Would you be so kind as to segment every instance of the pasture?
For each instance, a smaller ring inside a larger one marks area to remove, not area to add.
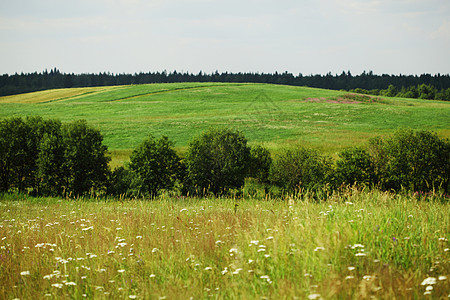
[[[449,250],[450,206],[429,195],[426,202],[414,195],[405,196],[373,191],[349,190],[333,196],[326,202],[312,202],[306,194],[301,202],[293,196],[284,200],[224,199],[181,199],[163,195],[151,201],[70,201],[46,198],[32,199],[19,195],[3,196],[0,205],[0,299],[78,298],[115,299],[198,299],[320,299],[419,298],[446,299],[450,293],[449,286],[450,254]]]
[[[156,136],[166,135],[175,142],[179,151],[183,152],[193,137],[211,127],[224,126],[240,129],[252,144],[263,144],[275,153],[280,148],[289,145],[301,144],[317,148],[332,155],[346,147],[363,144],[371,137],[388,134],[401,127],[434,131],[445,137],[450,137],[450,103],[442,101],[419,100],[395,98],[387,98],[350,94],[346,92],[289,86],[264,84],[202,83],[174,83],[165,84],[66,89],[45,91],[13,96],[0,97],[0,119],[5,117],[37,115],[47,118],[55,118],[67,121],[86,119],[88,123],[100,129],[104,137],[105,143],[112,152],[114,164],[119,165],[125,161],[132,150],[150,133]]]

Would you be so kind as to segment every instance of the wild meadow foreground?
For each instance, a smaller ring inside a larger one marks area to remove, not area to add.
[[[12,195],[0,195],[0,299],[54,299],[58,298],[133,299],[321,299],[362,299],[366,298],[391,299],[447,299],[450,295],[449,281],[450,261],[450,209],[448,198],[396,195],[378,191],[362,191],[350,189],[323,201],[314,201],[307,195],[302,195],[302,200],[295,198],[257,200],[253,199],[211,198],[202,199],[161,196],[155,200],[105,201],[62,200]]]

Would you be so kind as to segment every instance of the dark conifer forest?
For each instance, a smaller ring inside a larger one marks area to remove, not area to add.
[[[441,74],[433,75],[429,74],[415,75],[390,75],[386,74],[378,75],[371,72],[364,72],[359,75],[352,75],[349,71],[334,75],[330,73],[325,75],[315,74],[305,75],[301,74],[295,75],[289,72],[279,73],[242,73],[216,72],[209,74],[201,72],[194,74],[186,72],[182,73],[176,71],[170,72],[155,72],[128,74],[113,74],[109,73],[85,74],[62,73],[55,67],[49,71],[8,75],[9,74],[0,75],[0,96],[4,96],[50,89],[63,88],[122,85],[154,83],[195,82],[234,82],[265,83],[312,87],[336,90],[345,90],[358,93],[396,97],[401,97],[444,100],[450,101],[450,74]]]

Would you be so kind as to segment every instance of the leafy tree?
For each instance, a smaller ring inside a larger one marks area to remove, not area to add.
[[[20,190],[25,190],[24,182],[24,178],[26,174],[27,148],[26,136],[28,131],[24,121],[20,118],[12,118],[8,119],[0,120],[0,172],[1,180],[0,191],[7,191],[12,188],[17,188]]]
[[[38,175],[40,179],[38,190],[39,194],[44,195],[59,196],[64,195],[65,191],[70,189],[69,183],[70,173],[69,166],[65,160],[65,154],[66,146],[62,142],[61,131],[50,134],[45,134],[40,144],[37,162],[38,170]]]
[[[165,135],[156,140],[153,136],[149,136],[138,148],[133,151],[130,157],[130,169],[138,175],[142,181],[141,193],[147,193],[151,195],[155,195],[162,189],[169,189],[173,187],[177,179],[180,179],[181,169],[181,161],[173,148],[174,144]]]
[[[188,177],[185,183],[190,190],[197,193],[210,192],[217,194],[222,194],[230,189],[242,187],[247,176],[249,168],[249,163],[251,159],[250,148],[247,144],[247,140],[241,132],[225,128],[223,129],[211,129],[194,138],[190,144],[186,158],[187,175]]]
[[[29,188],[36,190],[38,185],[39,179],[37,173],[38,168],[36,163],[39,151],[39,146],[44,135],[59,129],[60,124],[57,120],[44,120],[40,117],[28,117],[24,120],[21,118],[11,118],[0,121],[0,157],[1,185],[0,190],[6,191],[13,187],[21,191],[25,191]]]
[[[61,167],[63,172],[67,179],[68,191],[76,197],[94,190],[100,191],[104,188],[109,170],[108,165],[110,158],[108,155],[107,147],[103,144],[103,138],[99,130],[89,126],[85,120],[79,120],[62,126],[61,141],[64,146],[64,163]]]

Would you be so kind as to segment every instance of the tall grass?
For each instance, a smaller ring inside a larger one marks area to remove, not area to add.
[[[0,299],[74,298],[201,299],[208,298],[231,299],[256,299],[263,297],[271,299],[366,298],[423,298],[429,293],[432,298],[446,298],[448,294],[450,262],[449,258],[450,208],[447,202],[431,198],[424,202],[414,196],[394,195],[378,191],[350,190],[333,195],[325,202],[317,202],[304,195],[301,201],[294,197],[287,197],[283,200],[269,199],[265,200],[221,198],[180,198],[165,196],[150,200],[116,201],[75,201],[52,199],[23,199],[24,196],[3,196],[0,205]]]

